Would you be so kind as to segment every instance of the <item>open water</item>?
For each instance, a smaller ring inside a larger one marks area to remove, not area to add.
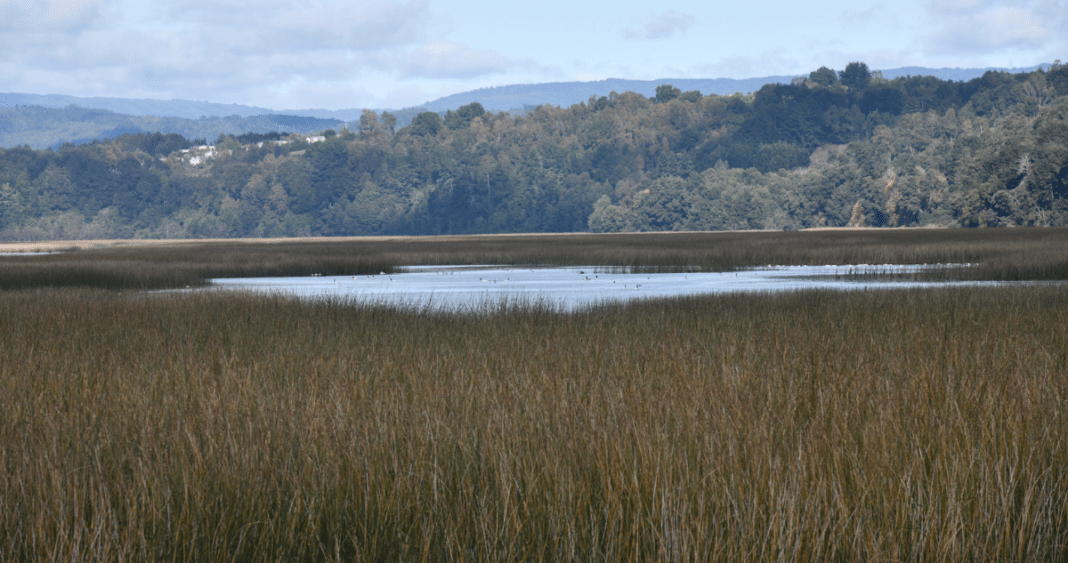
[[[571,310],[601,303],[689,295],[734,292],[773,292],[814,288],[847,290],[992,284],[997,282],[859,281],[845,278],[851,273],[904,273],[913,272],[930,266],[866,265],[858,266],[772,266],[735,272],[712,273],[702,272],[676,273],[616,273],[602,267],[517,268],[483,266],[475,267],[407,267],[402,273],[358,276],[319,276],[272,278],[233,278],[213,280],[215,288],[265,293],[280,293],[310,298],[341,298],[358,302],[369,302],[437,309],[462,309],[503,302],[520,303],[542,303],[558,309]]]

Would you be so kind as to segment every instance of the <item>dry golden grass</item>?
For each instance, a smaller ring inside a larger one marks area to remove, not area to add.
[[[1068,288],[1049,286],[847,293],[824,292],[717,296],[612,306],[567,315],[544,308],[492,306],[462,316],[227,294],[147,295],[78,290],[0,291],[0,561],[1065,561],[1068,550]]]

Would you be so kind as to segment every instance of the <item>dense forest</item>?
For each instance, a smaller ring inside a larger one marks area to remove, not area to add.
[[[661,85],[654,96],[618,92],[565,108],[548,105],[531,108],[523,115],[487,112],[476,102],[442,114],[425,111],[400,128],[394,115],[365,111],[355,130],[323,131],[320,137],[277,134],[220,135],[209,149],[176,134],[129,133],[108,140],[44,150],[17,147],[0,151],[0,238],[10,240],[133,237],[211,237],[529,232],[790,229],[830,226],[1015,226],[1068,224],[1068,64],[1018,75],[993,71],[969,82],[946,81],[923,75],[886,80],[862,63],[852,63],[839,72],[823,67],[788,84],[771,84],[750,95],[718,96]]]

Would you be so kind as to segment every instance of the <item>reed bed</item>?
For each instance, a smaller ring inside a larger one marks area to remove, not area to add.
[[[116,289],[156,289],[204,286],[210,278],[324,275],[358,275],[382,272],[393,273],[399,265],[476,265],[595,266],[637,272],[726,271],[769,265],[932,264],[972,264],[969,268],[938,268],[908,276],[912,279],[949,280],[1068,280],[1068,228],[1036,228],[1032,229],[931,229],[842,231],[529,235],[389,238],[250,243],[244,242],[182,243],[87,250],[41,256],[0,256],[0,289],[83,286]]]
[[[153,295],[71,289],[0,292],[0,561],[1066,561],[1068,554],[1068,290],[1060,285],[989,288],[719,295],[596,307],[567,315],[546,306],[491,303],[460,314],[212,293]]]
[[[41,255],[18,255],[0,256],[0,290],[57,287],[85,287],[119,290],[169,289],[206,286],[212,278],[299,276],[320,275],[359,275],[395,272],[394,264],[383,260],[373,253],[352,251],[337,244],[266,243],[258,244],[237,242],[209,243],[192,243],[167,246],[125,247],[74,251]]]

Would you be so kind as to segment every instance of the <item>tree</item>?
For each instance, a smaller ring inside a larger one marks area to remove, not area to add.
[[[224,150],[236,150],[241,148],[241,145],[233,135],[224,134],[220,134],[215,143],[216,148],[221,151]]]
[[[1058,59],[1047,73],[1047,84],[1059,95],[1068,95],[1068,64],[1061,64]]]
[[[445,125],[449,128],[455,130],[467,127],[474,118],[479,117],[485,114],[485,110],[481,104],[477,102],[462,106],[454,112],[450,110],[446,113],[445,120]]]
[[[16,224],[20,216],[19,193],[10,184],[5,182],[0,187],[0,227],[3,227]]]
[[[1031,115],[1035,115],[1053,99],[1056,97],[1056,90],[1048,84],[1047,76],[1040,72],[1035,72],[1025,81],[1019,84],[1015,89],[1017,96],[1028,110]]]
[[[864,92],[861,97],[859,105],[862,112],[866,115],[876,111],[887,114],[894,115],[899,115],[904,108],[906,100],[905,96],[901,91],[894,88],[886,87],[874,87]]]
[[[848,87],[852,90],[862,90],[867,86],[871,78],[871,73],[867,65],[862,62],[850,62],[843,71],[839,72],[839,77],[842,84]]]
[[[435,135],[441,130],[444,125],[443,121],[440,115],[434,112],[423,112],[418,114],[413,118],[409,128],[410,134],[418,136]]]
[[[654,99],[654,103],[666,103],[679,97],[682,95],[682,91],[670,84],[663,84],[656,87],[656,93]]]
[[[457,114],[463,119],[468,122],[477,117],[480,117],[485,114],[485,109],[479,102],[472,102],[472,103],[462,106],[457,110]]]
[[[359,121],[358,130],[360,136],[372,136],[379,131],[380,123],[378,118],[375,112],[368,109],[364,109],[361,114]]]
[[[758,145],[755,167],[763,172],[771,172],[779,170],[806,167],[809,163],[809,152],[802,147],[789,143],[780,141],[774,143]]]
[[[679,96],[679,99],[695,103],[700,101],[704,97],[699,90],[693,90],[685,92]]]
[[[390,135],[394,135],[397,119],[395,115],[389,112],[383,112],[379,121],[383,129]]]
[[[625,232],[633,230],[636,218],[633,211],[617,205],[612,205],[609,195],[603,195],[595,202],[593,211],[589,216],[587,224],[591,232]]]
[[[831,87],[835,85],[839,82],[837,74],[832,70],[825,66],[823,66],[818,69],[810,73],[809,78],[811,81],[821,86],[827,87]]]

